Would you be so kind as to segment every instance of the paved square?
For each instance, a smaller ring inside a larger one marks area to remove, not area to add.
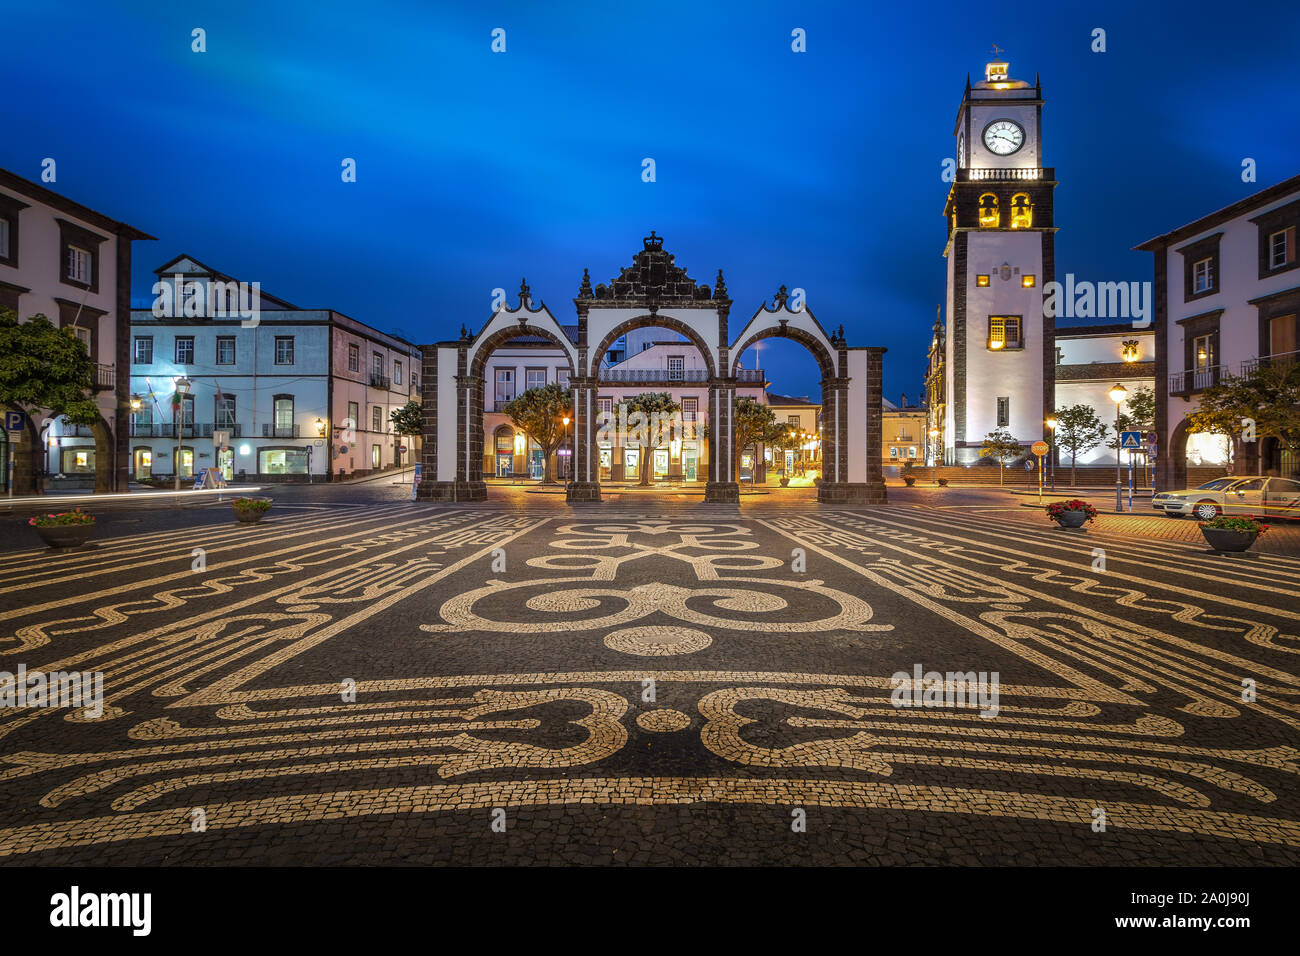
[[[0,863],[649,863],[1300,863],[1298,776],[1300,560],[1270,553],[1226,561],[1188,543],[1053,530],[988,514],[891,505],[866,511],[658,506],[648,500],[580,509],[441,508],[395,501],[277,509],[255,528],[213,523],[106,538],[98,549],[62,556],[28,550],[0,555],[0,671],[102,671],[106,701],[102,716],[38,707],[0,709]],[[998,674],[997,716],[958,706],[895,708],[892,674],[921,671]],[[807,832],[792,831],[795,810],[806,811]],[[504,810],[505,833],[492,831],[493,809]]]

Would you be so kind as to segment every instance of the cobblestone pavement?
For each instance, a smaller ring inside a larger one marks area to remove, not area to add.
[[[107,514],[96,548],[62,555],[25,548],[0,554],[0,670],[103,672],[103,713],[27,705],[0,707],[0,864],[642,863],[1295,864],[1300,861],[1300,681],[1297,676],[1300,560],[1271,552],[1225,561],[1195,543],[1112,533],[1068,533],[1007,515],[1005,496],[938,508],[891,493],[891,505],[857,512],[810,503],[732,508],[641,499],[573,510],[553,497],[500,494],[491,506],[453,508],[405,502],[400,487],[275,492],[276,505],[260,526],[235,526],[225,509]],[[996,711],[958,696],[969,673],[997,679]],[[944,675],[904,685],[914,706],[894,707],[895,673]],[[6,537],[29,543],[13,518]]]

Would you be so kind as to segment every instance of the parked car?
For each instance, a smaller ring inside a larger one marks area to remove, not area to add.
[[[1192,515],[1202,521],[1208,521],[1219,515],[1250,515],[1259,517],[1300,519],[1300,482],[1286,478],[1257,476],[1253,477],[1215,479],[1196,488],[1155,494],[1152,500],[1152,508],[1170,517]]]

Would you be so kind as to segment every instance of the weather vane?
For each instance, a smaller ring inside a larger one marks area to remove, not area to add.
[[[1004,51],[1000,48],[994,43],[992,46],[992,55],[996,56],[1000,55]]]

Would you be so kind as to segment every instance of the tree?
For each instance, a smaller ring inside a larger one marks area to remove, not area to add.
[[[528,389],[506,404],[503,409],[514,425],[521,430],[541,448],[543,455],[544,469],[543,484],[552,484],[551,457],[564,439],[566,430],[562,418],[572,415],[572,393],[557,383],[551,383],[546,385]]]
[[[1221,434],[1232,439],[1234,453],[1239,451],[1242,443],[1266,437],[1274,438],[1281,448],[1293,450],[1300,446],[1300,364],[1275,362],[1262,359],[1253,370],[1242,376],[1229,375],[1200,394],[1198,409],[1188,416],[1188,431]]]
[[[650,485],[652,473],[649,451],[671,437],[670,433],[672,425],[680,411],[680,405],[668,392],[652,392],[625,398],[622,403],[627,416],[628,426],[627,443],[640,448],[640,463],[639,485],[645,487]]]
[[[802,447],[802,441],[796,426],[784,425],[774,421],[773,429],[769,438],[769,443],[775,452],[779,454],[784,462],[784,454],[788,449],[799,453]]]
[[[1015,439],[1005,427],[1000,427],[986,435],[981,450],[981,456],[995,458],[999,463],[999,485],[1003,484],[1003,469],[1005,464],[1014,461],[1023,454],[1023,447],[1019,441]]]
[[[1155,429],[1155,397],[1153,389],[1143,387],[1134,391],[1125,401],[1123,407],[1128,411],[1122,411],[1118,418],[1120,431],[1138,431],[1144,433]],[[1109,448],[1116,448],[1119,441],[1119,435],[1117,434],[1106,443]]]
[[[1058,446],[1071,454],[1071,486],[1076,484],[1077,455],[1089,451],[1101,444],[1107,438],[1108,426],[1101,420],[1092,406],[1080,403],[1058,411],[1056,417],[1058,423],[1055,433],[1055,441]]]
[[[403,437],[412,438],[411,447],[414,448],[414,440],[423,434],[423,410],[421,402],[417,400],[413,400],[400,407],[392,410],[390,414],[390,421],[393,426],[394,434],[398,436],[399,440]]]
[[[783,429],[776,421],[775,414],[768,406],[748,397],[741,397],[736,400],[734,408],[733,434],[734,442],[733,456],[734,474],[739,478],[742,452],[749,444],[754,444],[757,452],[758,443],[775,444],[781,441],[780,434]],[[751,471],[751,485],[753,480]]]
[[[92,426],[96,439],[96,491],[110,491],[112,466],[107,425],[91,395],[95,369],[84,344],[71,331],[55,327],[44,314],[37,314],[21,324],[13,310],[0,310],[0,405],[25,414],[31,456],[23,491],[40,492],[36,477],[41,471],[42,441],[35,420],[37,411],[47,409],[56,417],[64,417],[74,424]]]

